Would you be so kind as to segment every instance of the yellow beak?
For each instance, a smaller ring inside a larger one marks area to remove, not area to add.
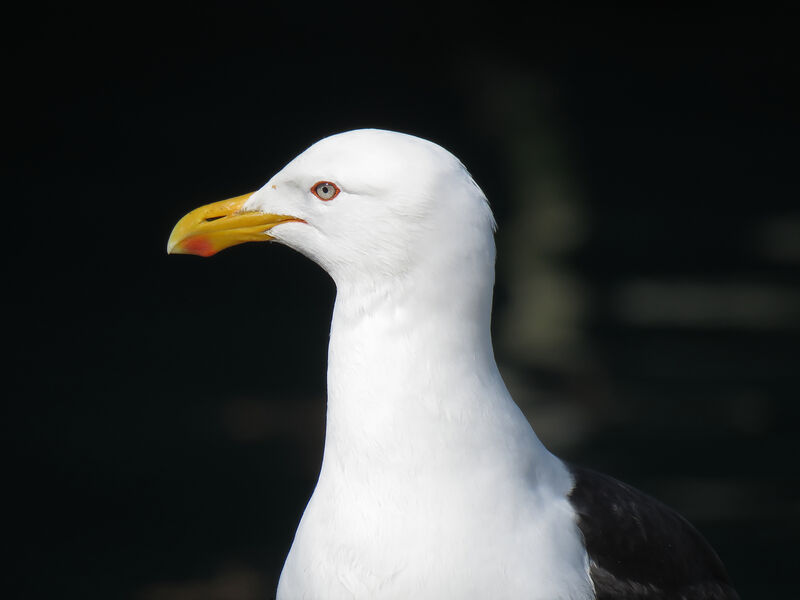
[[[203,206],[192,211],[179,220],[173,229],[168,241],[167,250],[168,254],[192,254],[207,257],[234,245],[252,241],[267,241],[274,239],[265,232],[277,225],[288,221],[303,222],[304,220],[289,216],[264,213],[257,211],[241,211],[242,207],[252,193]]]

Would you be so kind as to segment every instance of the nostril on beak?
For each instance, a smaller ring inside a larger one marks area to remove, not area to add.
[[[207,222],[211,222],[219,219],[224,218],[224,215],[219,215],[221,216],[209,217],[205,218],[204,220]]]

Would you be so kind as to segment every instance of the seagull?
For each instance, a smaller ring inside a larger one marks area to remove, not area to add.
[[[296,157],[256,192],[196,208],[177,223],[168,241],[168,253],[208,256],[242,242],[273,241],[287,245],[319,264],[333,278],[337,290],[330,333],[327,379],[327,422],[323,458],[318,481],[300,522],[278,583],[277,599],[422,599],[633,600],[680,599],[727,600],[739,598],[714,550],[686,520],[660,502],[608,476],[564,462],[548,451],[508,392],[494,359],[490,329],[495,261],[495,221],[486,197],[460,161],[440,145],[408,134],[364,128],[323,138]]]

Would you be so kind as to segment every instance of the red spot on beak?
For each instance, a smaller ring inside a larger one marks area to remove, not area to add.
[[[208,257],[216,253],[211,242],[206,236],[199,235],[197,236],[193,236],[181,242],[181,246],[189,253],[205,257]]]

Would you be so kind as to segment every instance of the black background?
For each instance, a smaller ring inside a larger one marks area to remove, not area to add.
[[[567,458],[604,470],[664,499],[689,517],[717,548],[744,597],[789,596],[793,591],[798,529],[797,473],[800,214],[797,178],[798,74],[781,8],[745,17],[710,8],[705,14],[576,12],[570,16],[432,5],[400,11],[291,5],[235,10],[206,5],[170,10],[122,6],[109,13],[43,6],[7,20],[14,41],[5,52],[4,300],[7,349],[3,419],[11,564],[8,586],[21,598],[269,598],[319,467],[324,428],[326,342],[335,288],[318,266],[275,244],[235,247],[209,260],[164,254],[167,237],[177,218],[201,204],[255,190],[300,151],[323,136],[360,126],[395,129],[431,139],[459,155],[489,197],[499,222],[495,325],[497,358],[513,389],[533,390],[534,401],[523,406],[543,440]],[[536,207],[540,183],[553,170],[580,193],[581,237],[564,251],[542,250],[529,261],[550,260],[578,283],[564,297],[585,307],[573,324],[577,338],[558,361],[524,350],[548,345],[536,336],[520,350],[507,317],[527,302],[515,281],[529,260],[513,244],[525,246],[526,202]],[[672,294],[663,314],[635,292],[644,280]]]

